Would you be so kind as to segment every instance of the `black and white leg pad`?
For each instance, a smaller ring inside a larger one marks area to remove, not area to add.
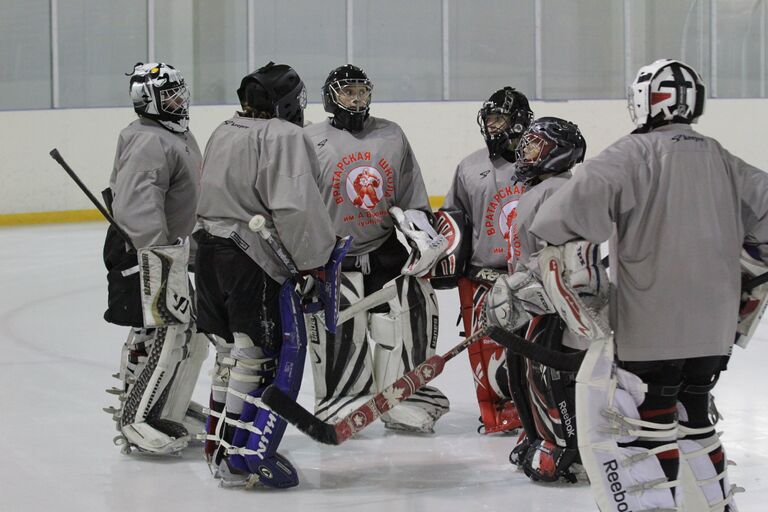
[[[119,376],[123,384],[123,390],[115,389],[109,391],[118,395],[122,405],[119,409],[109,408],[104,409],[113,415],[121,435],[115,438],[115,443],[124,446],[124,451],[129,454],[133,447],[143,453],[164,455],[175,453],[186,447],[190,439],[188,432],[182,424],[163,418],[162,412],[168,397],[175,372],[182,358],[185,341],[184,325],[171,325],[154,329],[132,329],[123,349],[123,359]]]
[[[307,326],[308,354],[311,360],[314,380],[315,398],[315,415],[325,421],[333,421],[344,416],[371,398],[374,389],[372,362],[366,335],[368,327],[368,310],[362,310],[338,327],[335,335],[326,330],[316,317],[309,315],[305,316]],[[341,311],[364,298],[363,274],[359,272],[343,272],[341,280]]]
[[[377,388],[379,392],[435,353],[438,333],[438,308],[436,296],[428,280],[401,275],[386,286],[397,286],[398,295],[389,302],[389,313],[371,313],[369,321],[369,338],[373,342],[374,360],[374,374]],[[425,386],[387,413],[381,418],[389,428],[421,432],[432,432],[435,422],[449,410],[449,400],[435,387]]]
[[[677,423],[657,423],[641,420],[638,407],[644,400],[647,387],[637,376],[615,366],[613,338],[604,338],[592,342],[577,376],[576,393],[576,420],[579,427],[578,442],[582,463],[589,477],[593,494],[600,511],[679,511],[674,490],[679,481],[668,481],[658,457],[663,454],[677,454]],[[650,441],[656,446],[651,449],[631,444],[637,441]]]

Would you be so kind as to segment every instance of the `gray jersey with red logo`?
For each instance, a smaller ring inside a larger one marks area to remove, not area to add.
[[[126,127],[119,135],[113,169],[110,179],[110,186],[113,196],[112,208],[116,222],[130,237],[137,248],[169,244],[190,234],[195,224],[195,209],[198,197],[200,173],[202,157],[196,141],[191,132],[177,133],[169,131],[153,120],[139,118]]]
[[[648,133],[625,136],[582,165],[570,180],[540,206],[531,228],[535,235],[553,244],[561,244],[577,238],[599,243],[610,239],[611,276],[616,288],[611,305],[611,313],[619,359],[630,361],[690,358],[728,354],[734,341],[741,293],[739,254],[745,241],[758,245],[768,243],[768,174],[731,155],[714,139],[701,135],[685,124],[673,124],[658,128]],[[767,262],[764,244],[755,248]]]
[[[354,133],[333,127],[328,120],[306,127],[305,132],[311,140],[320,163],[320,190],[337,233],[341,236],[352,235],[353,239],[349,255],[361,255],[375,250],[391,235],[394,225],[388,211],[390,207],[397,206],[404,210],[415,209],[430,211],[429,200],[419,166],[408,141],[401,128],[395,123],[382,118],[368,117],[362,132]]]
[[[326,263],[335,244],[335,234],[317,185],[319,168],[310,142],[305,136],[302,128],[281,119],[257,119],[235,115],[232,119],[225,121],[212,134],[206,147],[201,182],[201,191],[197,211],[199,229],[203,229],[215,236],[231,239],[276,281],[281,283],[290,275],[262,237],[250,230],[248,224],[254,215],[260,214],[265,217],[267,229],[282,243],[300,270],[315,268]]]
[[[514,181],[515,165],[502,158],[489,159],[487,149],[479,149],[462,160],[457,167],[452,185],[446,196],[441,209],[460,209],[467,214],[472,225],[472,252],[470,264],[477,267],[486,267],[506,270],[509,246],[509,232],[512,219],[515,215],[519,197],[525,190],[524,184]]]
[[[548,178],[536,185],[527,189],[519,198],[516,213],[512,221],[508,267],[510,271],[519,271],[534,270],[538,275],[538,269],[536,261],[532,259],[546,244],[534,236],[530,231],[530,227],[541,204],[567,182],[571,175],[569,171]]]

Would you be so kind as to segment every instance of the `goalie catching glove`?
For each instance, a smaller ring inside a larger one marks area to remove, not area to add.
[[[437,233],[431,225],[425,212],[411,209],[404,211],[398,207],[392,207],[389,211],[398,229],[403,233],[412,249],[408,259],[402,269],[400,274],[418,277],[423,277],[430,273],[437,262],[448,247],[449,243],[445,236]]]
[[[541,284],[536,277],[527,272],[517,272],[511,275],[502,275],[497,278],[486,300],[485,307],[486,320],[488,324],[500,327],[510,332],[516,331],[530,321],[533,316],[556,312]]]

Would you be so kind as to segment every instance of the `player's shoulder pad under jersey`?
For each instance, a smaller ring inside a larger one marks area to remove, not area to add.
[[[465,274],[466,268],[471,250],[472,228],[466,213],[458,209],[442,210],[435,213],[436,222],[435,229],[438,233],[446,237],[449,243],[444,255],[439,259],[432,273],[431,284],[436,289],[448,289],[456,287],[458,278]]]

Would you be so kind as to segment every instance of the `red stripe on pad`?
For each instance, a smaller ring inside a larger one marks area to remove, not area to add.
[[[646,420],[660,416],[674,414],[676,411],[676,405],[671,407],[662,409],[655,409],[639,410],[641,419]]]

